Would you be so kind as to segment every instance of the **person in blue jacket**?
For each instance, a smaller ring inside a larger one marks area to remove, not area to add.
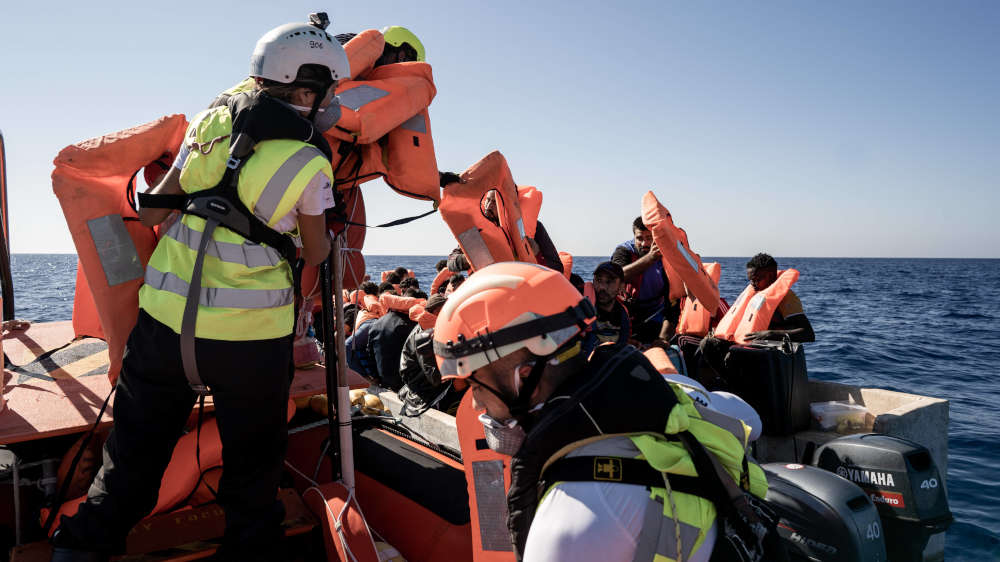
[[[630,315],[632,330],[632,338],[642,344],[667,345],[675,330],[680,312],[679,300],[671,301],[669,297],[670,286],[662,261],[660,252],[653,241],[652,234],[643,223],[641,217],[637,217],[632,224],[633,238],[622,243],[615,250],[611,258],[612,262],[622,267],[625,278],[624,293],[625,305]]]

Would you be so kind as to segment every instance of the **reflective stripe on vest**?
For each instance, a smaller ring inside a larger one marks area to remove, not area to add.
[[[703,420],[724,429],[730,433],[741,443],[746,443],[749,436],[749,432],[746,425],[740,420],[715,411],[706,407],[695,401],[694,404]]]
[[[284,215],[275,216],[282,198],[286,190],[296,177],[317,155],[322,156],[317,148],[307,145],[302,147],[287,159],[268,181],[259,197],[253,205],[254,213],[270,226]]]
[[[278,251],[267,246],[255,244],[246,240],[241,244],[220,241],[212,239],[207,246],[207,255],[214,257],[224,262],[238,264],[251,268],[270,266],[277,266],[283,259]],[[202,232],[191,228],[179,219],[168,229],[166,236],[196,251],[201,241]]]
[[[679,527],[681,560],[688,560],[698,544],[698,540],[702,530],[699,527],[665,516],[662,498],[657,497],[648,503],[644,515],[642,528],[633,558],[635,562],[643,561],[678,560],[678,551],[677,536]]]
[[[199,305],[214,308],[264,309],[291,305],[294,301],[294,291],[291,287],[283,289],[246,289],[202,287],[200,294]],[[160,271],[149,265],[146,270],[144,281],[146,285],[156,289],[173,293],[186,298],[189,287],[189,283],[172,273]]]

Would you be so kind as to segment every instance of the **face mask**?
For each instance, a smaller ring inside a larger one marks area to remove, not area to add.
[[[314,123],[317,129],[321,132],[327,131],[334,127],[341,117],[341,110],[340,101],[337,96],[333,96],[329,104],[324,108],[319,109],[314,119]]]
[[[525,439],[526,435],[524,428],[519,425],[517,421],[512,419],[505,422],[499,421],[484,413],[477,418],[483,425],[487,444],[490,449],[503,455],[512,456],[519,450]]]
[[[341,110],[339,98],[334,95],[329,104],[325,107],[319,108],[313,122],[318,131],[324,132],[332,128],[339,120],[341,116]],[[307,113],[311,111],[311,108],[292,104],[288,104],[294,109]]]

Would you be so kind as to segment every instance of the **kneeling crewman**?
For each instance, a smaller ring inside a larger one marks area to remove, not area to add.
[[[434,332],[434,349],[443,378],[461,378],[469,382],[490,449],[512,457],[507,522],[515,552],[522,560],[708,560],[715,546],[744,544],[748,560],[762,559],[762,538],[766,526],[753,508],[754,498],[765,496],[767,484],[762,470],[744,455],[749,428],[740,421],[700,407],[675,386],[668,384],[644,357],[631,346],[600,346],[588,354],[582,337],[594,321],[595,311],[562,274],[536,264],[507,262],[490,265],[475,273],[451,296],[439,313]]]

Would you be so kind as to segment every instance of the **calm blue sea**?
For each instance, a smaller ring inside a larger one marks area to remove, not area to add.
[[[948,560],[1000,560],[1000,418],[996,404],[1000,396],[1000,260],[804,258],[780,258],[779,265],[798,268],[802,275],[795,288],[815,329],[818,341],[807,346],[808,368],[811,378],[852,383],[950,399],[949,500],[956,519],[948,533]],[[77,256],[25,254],[12,256],[17,316],[37,322],[71,318]],[[377,280],[379,272],[401,265],[414,270],[423,287],[428,287],[435,274],[434,265],[442,256],[367,256],[369,274]],[[705,258],[722,264],[721,294],[731,302],[745,285],[744,258]],[[576,257],[574,270],[589,281],[593,267],[605,257]]]

